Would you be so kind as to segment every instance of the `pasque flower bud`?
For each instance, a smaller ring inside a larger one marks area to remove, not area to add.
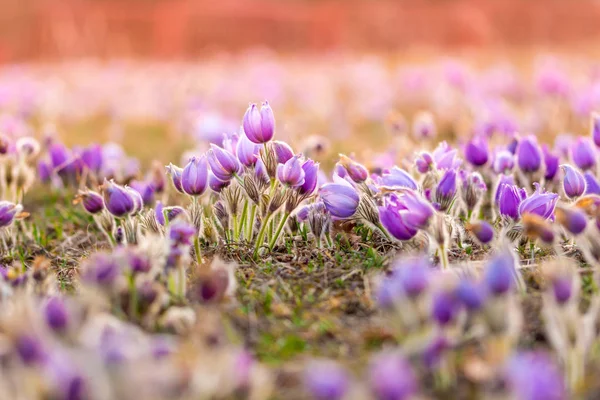
[[[571,199],[576,198],[580,196],[585,192],[586,188],[586,182],[584,177],[582,173],[567,163],[560,166],[564,174],[563,181],[563,187],[565,195]]]
[[[235,155],[228,151],[211,143],[211,148],[208,153],[208,163],[214,175],[219,179],[223,181],[227,181],[240,171],[241,165]]]
[[[191,196],[198,196],[203,194],[206,189],[208,181],[208,163],[205,156],[203,155],[199,157],[192,157],[186,166],[184,167],[181,178],[181,185],[184,192]]]
[[[266,101],[262,104],[260,111],[255,103],[250,105],[245,114],[243,120],[243,126],[245,134],[251,142],[259,144],[265,143],[271,140],[274,135],[275,125],[275,121],[272,109]]]
[[[596,149],[589,138],[579,137],[573,144],[571,148],[571,157],[572,161],[576,166],[582,170],[588,170],[594,168],[596,164]]]
[[[473,165],[477,167],[485,165],[487,163],[489,156],[488,146],[485,138],[480,137],[476,137],[469,141],[465,147],[464,152],[466,160]]]
[[[103,195],[104,203],[108,211],[115,217],[122,217],[133,212],[136,207],[135,199],[130,191],[123,187],[114,183],[111,179],[111,181],[104,180]]]
[[[165,167],[167,168],[166,169],[168,174],[171,178],[172,183],[175,189],[180,193],[185,193],[183,192],[182,183],[182,177],[183,169],[172,164],[172,163]]]
[[[104,202],[102,196],[96,192],[88,190],[83,191],[79,191],[76,202],[78,198],[86,211],[91,214],[96,214],[100,212],[104,209]]]
[[[290,159],[284,164],[279,164],[276,171],[277,178],[281,183],[287,186],[293,187],[297,187],[301,186],[304,182],[305,178],[305,173],[302,167],[302,163],[300,161],[299,156],[295,156]]]
[[[357,183],[361,183],[365,181],[368,177],[369,173],[366,167],[361,164],[342,154],[341,153],[339,163],[346,171],[351,180]]]
[[[516,152],[518,165],[521,171],[527,173],[535,173],[541,168],[543,155],[535,136],[529,136],[520,140]]]
[[[357,191],[350,184],[336,183],[330,183],[322,186],[319,191],[319,195],[325,205],[326,209],[330,212],[332,216],[339,218],[349,218],[355,213],[359,203],[359,196]]]

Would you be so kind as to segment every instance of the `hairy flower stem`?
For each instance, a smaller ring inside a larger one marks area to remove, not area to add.
[[[237,241],[239,237],[238,222],[237,216],[236,214],[232,214],[232,219],[231,223],[232,227],[232,241],[235,242]]]
[[[259,250],[264,240],[264,236],[272,215],[271,213],[268,213],[265,217],[264,221],[263,221],[257,238],[253,255],[253,258],[256,260],[258,257]]]
[[[246,223],[246,239],[250,242],[252,241],[254,229],[254,221],[256,213],[257,206],[256,205],[252,203],[250,206],[250,210],[249,219]]]
[[[201,249],[200,245],[199,234],[196,234],[194,238],[194,249],[196,257],[197,262],[199,266],[203,264],[203,261],[201,253]]]
[[[116,242],[115,244],[115,239],[112,233],[113,232],[107,232],[103,227],[101,223],[95,215],[94,216],[93,218],[96,224],[99,229],[107,238],[112,249],[113,247],[114,249]]]
[[[447,270],[449,267],[449,261],[446,246],[440,244],[439,249],[439,255],[442,267],[442,270]]]
[[[129,287],[130,291],[129,306],[129,316],[133,321],[137,320],[138,314],[138,299],[137,288],[135,282],[135,277],[132,273],[129,278]]]
[[[246,235],[245,234],[244,226],[247,222],[248,205],[248,201],[247,198],[244,202],[244,204],[239,222],[238,230],[239,238],[240,240],[244,239]]]
[[[375,226],[379,229],[381,233],[385,236],[387,240],[391,241],[392,240],[386,229],[380,224],[382,223],[377,223]]]
[[[273,235],[269,244],[269,250],[271,251],[276,243],[288,219],[290,214],[289,212],[285,212],[285,213],[281,219],[276,231],[275,230],[275,235]]]

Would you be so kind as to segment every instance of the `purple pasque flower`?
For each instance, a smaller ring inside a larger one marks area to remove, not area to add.
[[[115,217],[123,217],[133,212],[136,207],[136,199],[130,190],[117,184],[112,180],[109,181],[105,179],[102,192],[105,206],[108,211]]]
[[[44,183],[48,183],[50,182],[52,178],[53,170],[49,162],[45,160],[39,160],[37,167],[37,175],[40,181]]]
[[[79,191],[78,196],[84,208],[88,213],[92,214],[96,214],[100,212],[104,209],[104,204],[103,197],[99,193],[88,190],[83,191]]]
[[[435,167],[435,161],[430,153],[426,152],[422,152],[416,157],[415,161],[415,165],[418,171],[422,174],[424,174],[434,169]]]
[[[588,218],[585,212],[580,209],[576,207],[557,207],[555,213],[557,221],[568,231],[572,234],[576,235],[582,233],[586,229]]]
[[[184,192],[191,196],[198,196],[203,194],[207,188],[208,180],[208,163],[205,155],[198,157],[191,157],[187,165],[184,167],[181,178],[181,185]]]
[[[398,353],[393,353],[388,352],[379,354],[372,358],[369,369],[369,386],[374,396],[378,400],[405,400],[409,399],[416,393],[418,388],[416,376],[409,363]]]
[[[446,289],[442,289],[435,292],[433,296],[431,308],[431,316],[436,323],[441,326],[445,326],[451,323],[455,318],[460,310],[460,303],[458,302],[454,292]]]
[[[211,189],[212,191],[216,193],[220,193],[225,187],[229,186],[231,182],[230,180],[224,181],[221,180],[216,177],[212,172],[213,171],[209,171],[208,174],[208,185]]]
[[[394,166],[391,170],[385,173],[380,177],[378,181],[379,185],[390,189],[405,188],[416,190],[418,189],[418,184],[410,174],[404,170],[398,167]]]
[[[436,169],[440,170],[451,169],[451,168],[456,169],[461,166],[462,160],[457,157],[458,151],[459,150],[451,148],[446,141],[442,141],[435,149],[432,154],[433,159],[435,163]]]
[[[139,193],[142,198],[144,205],[149,206],[154,203],[154,195],[155,191],[151,183],[145,182],[146,181],[133,180],[129,184],[132,189]]]
[[[483,281],[489,293],[498,296],[506,293],[513,288],[517,274],[514,255],[508,251],[510,250],[503,249],[488,261],[485,268]]]
[[[276,175],[278,180],[283,184],[290,187],[297,187],[301,186],[304,182],[305,178],[305,173],[299,158],[301,156],[295,156],[290,159],[284,164],[280,164],[277,166]]]
[[[494,204],[498,205],[499,197],[500,199],[501,190],[502,186],[506,184],[510,185],[514,185],[515,183],[514,177],[511,175],[499,175],[499,176],[495,184],[494,199]]]
[[[245,134],[241,134],[237,142],[236,149],[236,155],[241,164],[248,168],[252,167],[256,164],[260,151],[260,146],[257,144],[249,140]]]
[[[565,274],[553,274],[550,279],[551,289],[554,298],[558,304],[562,305],[568,302],[572,297],[574,291],[573,288],[574,280],[571,275]]]
[[[438,205],[440,210],[445,211],[451,206],[455,198],[457,190],[456,174],[456,170],[452,169],[447,169],[442,176],[436,187],[434,196],[434,200],[437,206]]]
[[[294,156],[293,150],[290,145],[282,141],[272,141],[272,148],[276,158],[278,164],[283,164]]]
[[[415,300],[428,289],[431,281],[431,266],[425,258],[421,257],[414,258],[410,257],[404,257],[394,261],[392,273],[382,281],[377,292],[377,298],[378,304],[381,308],[386,309],[392,308],[399,300],[403,299]]]
[[[596,163],[596,149],[589,138],[584,137],[580,137],[572,144],[571,151],[571,159],[574,164],[583,171],[591,169],[595,167]]]
[[[102,146],[98,144],[92,144],[82,150],[80,157],[85,167],[89,169],[92,173],[97,174],[99,173],[102,167],[103,161],[103,155]]]
[[[519,206],[519,214],[522,215],[529,213],[530,214],[535,214],[545,219],[553,218],[554,211],[559,197],[556,193],[543,192],[538,182],[534,182],[536,189],[534,193],[522,201]]]
[[[499,188],[498,205],[499,211],[502,216],[509,217],[514,220],[518,220],[520,216],[519,209],[520,204],[524,200],[526,196],[524,192],[515,185],[504,184]]]
[[[163,212],[164,208],[164,207],[161,201],[157,201],[156,204],[154,211],[156,222],[157,222],[161,225],[164,226],[166,222],[165,217]]]
[[[498,174],[503,174],[510,173],[514,167],[514,155],[510,151],[506,150],[501,150],[496,152],[494,157],[493,168],[494,172]]]
[[[304,183],[296,188],[297,192],[301,195],[305,196],[309,196],[313,194],[316,188],[318,183],[319,171],[319,164],[314,162],[312,159],[308,159],[302,164],[302,168],[304,172]]]
[[[69,313],[66,305],[63,299],[59,297],[50,297],[47,301],[43,308],[43,312],[46,323],[52,330],[57,331],[62,331],[67,328],[69,321]]]
[[[340,160],[338,164],[342,166],[346,171],[349,178],[353,181],[357,183],[361,183],[367,180],[369,176],[369,172],[366,167],[361,164],[342,154],[340,156]]]
[[[582,173],[567,163],[560,166],[563,172],[563,186],[564,192],[567,197],[571,199],[576,198],[582,195],[586,190],[586,181]]]
[[[304,382],[306,387],[314,399],[319,400],[341,400],[348,390],[350,384],[350,380],[345,369],[338,364],[332,361],[312,361],[307,366],[304,373]]]
[[[550,355],[542,351],[531,351],[518,354],[509,361],[506,370],[506,379],[510,390],[515,397],[521,400],[565,400],[569,398],[565,384],[563,374],[558,365],[551,357]]]
[[[593,194],[600,195],[600,184],[594,175],[591,171],[587,171],[584,173],[584,177],[586,185],[585,194]]]
[[[189,223],[180,219],[176,219],[174,222],[169,225],[169,229],[168,236],[171,241],[174,245],[192,245],[192,239],[196,233],[195,227]]]
[[[486,299],[487,294],[483,285],[470,279],[463,278],[456,287],[455,292],[456,297],[464,306],[469,311],[477,311],[482,307]]]
[[[521,171],[525,173],[534,173],[540,170],[542,166],[542,160],[543,154],[535,136],[531,135],[520,140],[516,149],[517,163]]]
[[[82,277],[83,281],[97,285],[104,286],[111,286],[117,279],[121,273],[121,269],[119,264],[112,255],[105,253],[96,253],[85,261],[82,266]]]
[[[319,190],[319,195],[329,213],[334,217],[342,219],[349,218],[354,215],[359,204],[360,198],[356,189],[349,183],[340,178],[339,178],[333,183],[329,183],[322,186]]]
[[[408,240],[415,236],[419,229],[426,227],[430,218],[435,212],[430,203],[415,192],[407,190],[398,195],[394,193],[384,198],[383,206],[379,207],[379,214],[381,223],[392,236],[399,240]]]
[[[243,128],[246,135],[251,142],[261,144],[268,142],[273,138],[275,129],[275,120],[273,112],[267,101],[262,103],[260,111],[255,103],[251,103],[243,118]]]
[[[426,111],[422,111],[415,115],[412,126],[412,132],[414,137],[419,140],[424,139],[428,139],[433,137],[437,135],[437,130],[433,115],[432,113]]]
[[[16,204],[8,201],[0,201],[0,228],[9,227],[15,219],[22,210],[22,206],[20,204]]]
[[[485,165],[488,161],[489,157],[489,153],[488,146],[486,139],[482,137],[475,137],[469,141],[465,147],[464,151],[465,159],[474,166],[478,167]]]
[[[211,143],[211,149],[209,150],[207,158],[212,172],[217,178],[223,181],[227,181],[240,171],[241,165],[235,155],[228,151]]]
[[[171,177],[171,179],[172,183],[177,192],[182,193],[184,193],[182,186],[182,177],[183,169],[171,163],[166,167],[167,174]]]
[[[546,181],[550,181],[554,179],[557,174],[559,167],[560,157],[551,152],[546,144],[542,146],[543,151],[545,170],[545,177]]]
[[[16,352],[23,363],[27,365],[30,365],[42,362],[46,358],[46,353],[43,345],[39,338],[29,333],[19,333],[14,340],[14,345]]]
[[[594,143],[597,147],[600,147],[600,114],[598,113],[592,113],[591,120],[591,136]]]
[[[136,214],[142,210],[144,206],[144,202],[142,197],[140,193],[136,190],[128,186],[125,187],[125,188],[131,196],[133,200],[134,204],[134,208],[131,212],[131,214]]]
[[[473,234],[482,244],[486,244],[492,241],[494,237],[495,232],[493,227],[487,222],[483,220],[467,224],[467,230]]]
[[[232,134],[223,134],[222,147],[223,148],[229,152],[237,156],[237,144],[239,140],[239,136],[236,132]]]
[[[479,172],[468,172],[465,170],[460,170],[459,175],[461,182],[461,192],[460,190],[461,197],[468,211],[472,212],[476,207],[482,197],[482,194],[487,191],[487,186],[483,178]]]

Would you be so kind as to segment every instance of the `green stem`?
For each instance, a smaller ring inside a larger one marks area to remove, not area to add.
[[[132,274],[129,279],[130,292],[129,307],[129,315],[130,319],[134,321],[137,320],[138,308],[138,301],[137,288],[135,284],[135,276]]]
[[[203,264],[203,262],[201,254],[201,249],[200,245],[199,234],[196,234],[195,238],[194,239],[194,248],[197,262],[199,266]]]
[[[271,214],[267,214],[261,226],[256,242],[254,251],[253,256],[254,259],[257,259],[259,250],[261,246],[264,239],[264,235],[267,228],[269,224],[269,221],[271,217]]]
[[[381,224],[382,223],[378,223],[376,226],[384,235],[387,239],[391,241],[391,238],[387,231]]]
[[[269,245],[269,250],[272,250],[278,239],[284,226],[288,219],[290,214],[289,212],[286,212],[281,219],[274,236],[272,237],[270,242]]]
[[[232,228],[233,234],[232,241],[237,241],[239,236],[238,229],[238,225],[237,216],[236,214],[232,214]]]
[[[240,219],[238,228],[238,232],[240,236],[240,239],[243,239],[242,235],[244,235],[245,237],[244,224],[246,223],[248,208],[248,200],[244,200],[244,205]]]
[[[247,226],[246,238],[250,243],[252,240],[254,228],[254,221],[256,213],[256,209],[257,207],[256,205],[252,203],[250,207],[251,207],[250,216],[249,221],[246,222]]]
[[[445,246],[441,245],[439,246],[440,258],[442,264],[442,268],[443,270],[447,270],[449,266],[449,262],[448,257]]]

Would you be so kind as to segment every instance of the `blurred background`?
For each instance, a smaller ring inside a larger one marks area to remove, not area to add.
[[[468,48],[555,47],[592,44],[600,33],[600,2],[590,0],[314,0],[0,0],[0,62],[62,59],[66,57],[138,57],[168,59],[191,59],[216,51],[238,51],[259,45],[283,52],[312,51],[399,51],[417,47]]]
[[[327,150],[319,160],[325,163],[337,152],[358,152],[357,157],[383,167],[412,154],[415,146],[431,147],[440,139],[463,141],[473,135],[532,133],[539,135],[579,134],[588,129],[590,112],[600,109],[600,22],[600,0],[95,0],[0,0],[0,135],[15,137],[27,134],[60,136],[68,145],[86,145],[92,142],[116,142],[147,165],[153,158],[175,162],[205,150],[208,142],[221,143],[224,135],[236,134],[248,103],[269,100],[276,114],[278,139],[289,140],[304,152],[311,146]],[[435,140],[423,141],[420,132],[437,133]]]

